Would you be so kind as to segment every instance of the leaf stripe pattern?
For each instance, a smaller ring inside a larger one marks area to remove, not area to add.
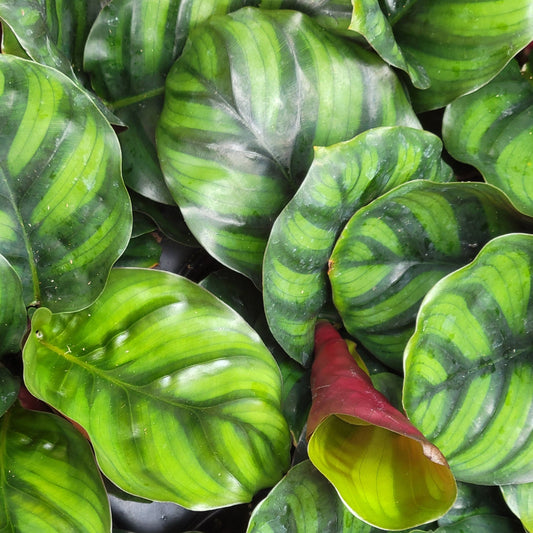
[[[328,145],[351,138],[358,133],[375,126],[400,124],[417,127],[418,123],[393,72],[374,55],[325,31],[303,14],[290,11],[273,11],[245,8],[224,17],[216,17],[191,33],[188,45],[168,75],[164,107],[157,130],[158,153],[167,184],[193,234],[210,253],[224,264],[252,278],[259,285],[264,248],[273,221],[301,183],[311,163],[313,145]]]
[[[418,178],[440,181],[452,180],[451,170],[441,159],[442,144],[439,139],[430,133],[399,126],[376,128],[365,132],[348,141],[325,148],[315,148],[315,157],[308,174],[300,188],[275,222],[266,248],[263,270],[263,288],[265,311],[271,329],[277,340],[290,356],[307,365],[313,349],[313,338],[316,320],[326,303],[328,296],[327,263],[336,239],[347,220],[362,206],[401,183]]]
[[[188,508],[207,509],[248,501],[257,491],[278,481],[288,461],[289,436],[286,423],[280,412],[280,372],[274,360],[257,335],[237,314],[206,291],[188,280],[164,272],[139,269],[113,269],[108,285],[96,303],[81,313],[51,315],[47,309],[39,309],[33,317],[31,339],[24,348],[25,380],[31,392],[82,425],[89,435],[102,471],[116,484],[127,491],[152,500],[172,501]]]
[[[485,246],[473,262],[442,279],[427,295],[420,309],[415,333],[406,348],[404,395],[404,406],[411,420],[445,455],[458,480],[481,484],[506,484],[525,483],[533,480],[533,398],[530,385],[533,375],[530,358],[532,332],[531,273],[533,266],[533,236],[524,234],[509,234],[494,239]]]
[[[22,279],[25,304],[40,302],[56,310],[75,310],[90,304],[102,290],[110,268],[127,245],[132,223],[131,205],[120,175],[120,148],[112,128],[90,101],[63,75],[47,67],[9,56],[0,56],[0,120],[5,126],[0,134],[0,250]]]
[[[507,194],[516,207],[528,215],[533,215],[533,186],[530,178],[532,170],[531,154],[533,150],[533,129],[531,119],[533,111],[533,87],[520,73],[518,64],[512,63],[496,78],[489,84],[472,95],[464,96],[448,106],[443,119],[443,138],[449,152],[457,159],[473,165],[482,173],[485,180],[498,187]]]
[[[44,533],[54,533],[58,531],[76,531],[82,533],[99,533],[111,530],[111,516],[106,492],[89,444],[84,437],[65,420],[55,415],[14,407],[0,419],[0,527],[1,531],[38,531]]]
[[[405,56],[414,60],[423,66],[431,81],[431,86],[424,90],[415,89],[411,92],[416,110],[423,111],[442,107],[458,97],[471,92],[486,84],[500,72],[516,53],[526,46],[533,39],[533,13],[530,0],[516,0],[512,2],[501,2],[497,0],[486,0],[474,2],[467,0],[446,0],[439,2],[428,0],[417,0],[412,7],[393,27],[395,37]]]
[[[414,181],[400,186],[358,211],[346,225],[331,255],[329,272],[334,302],[347,330],[358,339],[375,355],[389,365],[401,371],[404,347],[414,330],[416,314],[424,296],[439,279],[472,260],[483,245],[496,236],[530,227],[532,223],[515,210],[507,199],[498,189],[484,183],[456,183],[442,184],[423,181]]]

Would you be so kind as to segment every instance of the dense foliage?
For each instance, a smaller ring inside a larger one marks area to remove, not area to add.
[[[366,533],[380,531],[499,532],[533,531],[533,90],[529,42],[533,41],[533,11],[530,0],[335,0],[16,0],[0,0],[2,39],[0,79],[0,532],[203,531]]]

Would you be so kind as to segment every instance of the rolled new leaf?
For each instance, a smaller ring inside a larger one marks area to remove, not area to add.
[[[418,122],[393,71],[377,57],[356,44],[330,34],[305,15],[289,10],[264,10],[248,7],[222,17],[214,17],[191,33],[188,44],[167,77],[164,107],[157,127],[157,149],[166,182],[193,234],[204,247],[223,264],[248,276],[260,286],[263,254],[273,221],[298,188],[310,165],[314,146],[327,146],[349,139],[369,128],[386,125],[402,125],[418,127]]]
[[[457,479],[478,484],[511,484],[533,482],[533,421],[530,414],[533,409],[531,350],[533,335],[533,300],[532,296],[533,236],[525,234],[509,234],[491,240],[480,252],[473,262],[440,280],[425,297],[418,315],[416,329],[405,350],[404,406],[411,420],[446,456]]]
[[[328,298],[328,281],[327,276],[328,260],[342,227],[357,210],[396,186],[409,180],[420,179],[436,181],[450,181],[453,177],[451,170],[441,159],[442,143],[437,137],[428,132],[401,126],[376,128],[363,132],[350,140],[327,147],[316,148],[314,160],[302,185],[275,221],[266,247],[263,266],[263,289],[265,312],[271,329],[275,337],[291,357],[305,365],[309,363],[313,348],[314,325]]]
[[[460,98],[448,106],[443,117],[443,138],[447,149],[453,157],[476,167],[482,174],[485,180],[501,189],[511,200],[516,207],[528,215],[533,215],[533,162],[531,156],[533,149],[533,126],[531,118],[533,111],[533,86],[520,72],[518,64],[513,62],[489,84],[472,94]]]
[[[48,533],[56,533],[60,531],[75,531],[81,533],[103,533],[111,531],[111,515],[106,492],[89,443],[69,422],[53,414],[26,410],[14,405],[0,420],[0,492],[2,499],[0,510],[0,530],[8,532],[16,531]]]
[[[80,309],[92,303],[102,290],[111,267],[127,245],[132,225],[131,203],[121,177],[119,144],[112,128],[95,106],[75,84],[57,70],[11,56],[0,55],[0,151],[2,166],[0,173],[0,251],[15,270],[22,282],[25,305],[45,305],[56,311],[71,311]]]
[[[209,509],[247,501],[260,489],[275,484],[287,467],[290,442],[287,425],[280,411],[281,379],[276,363],[256,333],[232,310],[205,290],[188,280],[166,272],[140,269],[113,269],[104,292],[93,305],[78,313],[51,314],[47,308],[38,309],[32,318],[32,330],[23,351],[25,383],[30,392],[81,425],[87,432],[94,447],[98,462],[104,474],[123,490],[151,500],[170,501],[192,509]]]
[[[531,228],[531,221],[515,210],[504,194],[496,188],[484,183],[456,183],[442,184],[425,181],[414,181],[398,187],[356,212],[346,225],[340,236],[330,257],[328,273],[332,288],[333,300],[347,330],[369,349],[378,358],[390,366],[401,371],[403,364],[403,350],[414,330],[417,311],[423,298],[436,282],[447,274],[471,261],[485,243],[496,236]]]
[[[319,322],[316,329],[316,345],[311,382],[313,402],[308,421],[309,457],[318,470],[333,484],[344,502],[359,519],[383,529],[403,529],[427,523],[444,515],[454,502],[457,490],[454,478],[442,453],[417,430],[402,413],[393,407],[384,396],[373,387],[369,377],[357,365],[337,331],[328,322]]]

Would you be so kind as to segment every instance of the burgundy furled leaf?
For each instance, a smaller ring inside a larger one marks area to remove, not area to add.
[[[439,518],[450,508],[456,497],[456,483],[442,453],[413,426],[405,415],[392,406],[384,395],[375,389],[370,378],[357,364],[339,333],[328,322],[319,322],[315,334],[315,360],[312,368],[311,383],[313,402],[308,420],[309,457],[322,474],[330,480],[345,503],[357,517],[375,526],[387,529],[402,529],[419,525]]]

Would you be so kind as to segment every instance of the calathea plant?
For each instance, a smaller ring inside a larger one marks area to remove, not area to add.
[[[180,512],[172,531],[207,531],[367,533],[375,531],[497,532],[533,530],[532,341],[533,92],[528,44],[533,40],[531,1],[393,0],[161,0],[62,1],[56,0],[0,0],[2,47],[0,65],[0,532],[49,532],[169,531],[163,519],[157,527],[119,518],[120,501],[143,507],[159,501]],[[181,264],[168,260],[171,249],[185,256]]]

